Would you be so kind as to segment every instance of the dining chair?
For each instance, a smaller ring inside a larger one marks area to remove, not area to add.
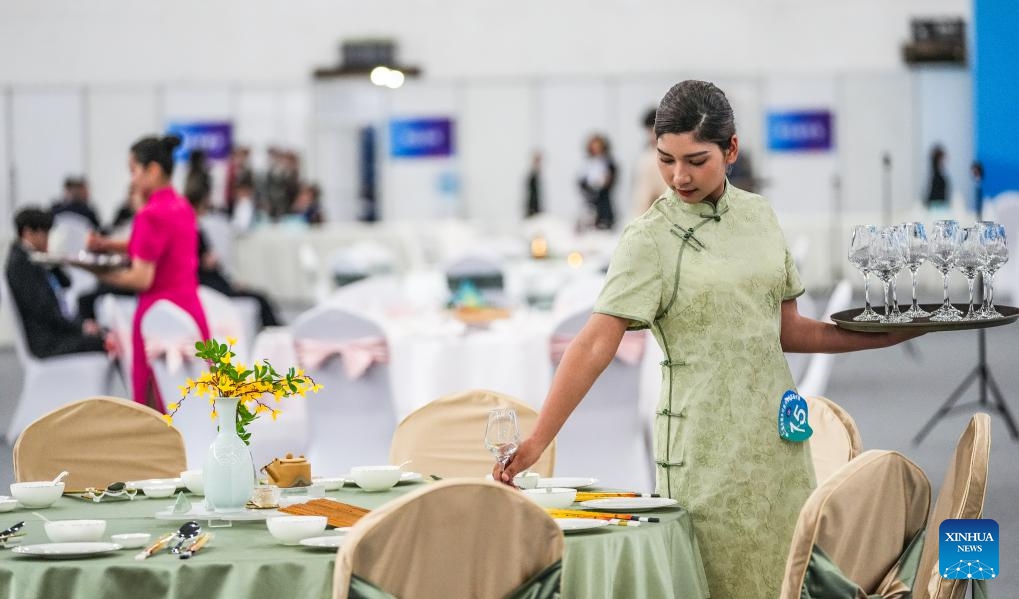
[[[414,471],[446,477],[483,476],[491,472],[495,460],[485,447],[484,438],[488,412],[494,409],[515,408],[522,439],[534,429],[538,414],[534,409],[515,398],[497,392],[485,390],[471,390],[437,399],[409,414],[399,425],[393,435],[389,456],[390,463],[397,464],[411,459]],[[530,469],[542,476],[552,476],[555,466],[557,441],[553,442]]]
[[[654,459],[648,452],[647,437],[649,430],[640,408],[641,360],[647,340],[646,332],[627,332],[624,337],[616,356],[597,379],[557,435],[557,471],[565,476],[597,476],[605,486],[633,491],[652,491],[654,486]],[[556,369],[563,349],[581,330],[591,316],[591,306],[564,317],[553,329],[551,362]]]
[[[985,413],[977,413],[971,419],[958,441],[933,509],[929,523],[926,542],[920,560],[916,589],[913,595],[914,599],[963,599],[969,581],[943,578],[939,573],[939,528],[945,519],[978,519],[982,517],[988,477],[988,466],[991,440],[990,417]],[[986,597],[985,580],[974,579],[975,595]]]
[[[564,542],[560,529],[542,508],[519,492],[493,482],[460,479],[437,482],[388,503],[364,516],[350,531],[336,558],[333,585],[333,598],[399,597],[403,599],[428,599],[510,597],[558,597]]]
[[[199,285],[198,294],[210,328],[210,334],[221,341],[229,337],[237,339],[234,349],[237,359],[245,363],[251,363],[251,346],[260,324],[259,309],[257,301],[251,298],[232,298],[212,288]]]
[[[37,418],[67,403],[89,396],[103,395],[108,393],[115,371],[113,363],[104,352],[86,352],[42,358],[35,357],[30,351],[20,313],[14,301],[6,276],[0,276],[0,305],[8,317],[12,332],[15,352],[23,372],[22,385],[13,413],[5,431],[7,442],[13,444],[24,428]]]
[[[17,482],[49,480],[65,469],[70,473],[64,480],[66,490],[83,490],[88,487],[104,488],[112,482],[156,478],[174,478],[187,468],[183,437],[177,429],[168,426],[155,410],[126,399],[111,397],[93,397],[64,405],[35,420],[22,432],[14,446],[14,469]]]
[[[930,484],[924,472],[915,464],[897,452],[870,449],[845,465],[812,492],[800,512],[787,559],[780,599],[799,599],[806,597],[907,598],[914,583],[930,504]]]
[[[312,464],[313,471],[328,475],[344,475],[353,465],[386,464],[390,441],[397,424],[391,389],[389,365],[385,359],[377,359],[370,345],[385,353],[386,339],[383,330],[375,323],[345,310],[332,306],[319,306],[299,316],[291,326],[299,363],[314,380],[323,386],[321,392],[296,401],[306,401],[309,427],[309,444],[307,456]],[[355,352],[366,356],[367,364],[351,375]],[[362,352],[346,351],[354,345],[361,345]],[[319,353],[319,360],[310,359],[311,353]]]
[[[829,399],[817,396],[804,396],[808,409],[808,422],[813,432],[809,440],[810,447],[817,485],[821,484],[829,478],[840,468],[862,452],[862,440],[854,419],[845,409]]]

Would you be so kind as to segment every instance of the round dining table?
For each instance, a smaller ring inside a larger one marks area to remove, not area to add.
[[[18,555],[9,548],[0,550],[0,598],[34,599],[98,599],[120,597],[139,599],[198,598],[205,599],[226,598],[233,599],[279,597],[331,598],[336,551],[281,545],[268,531],[263,521],[233,522],[228,526],[211,528],[209,521],[199,520],[204,530],[215,533],[211,543],[186,561],[164,550],[143,561],[133,559],[140,549],[128,549],[76,559],[48,559]],[[636,527],[612,526],[566,535],[562,580],[562,597],[593,599],[604,597],[704,598],[710,596],[689,512],[677,506],[641,514],[660,517],[660,523],[644,523]],[[182,523],[154,518],[156,513],[167,510],[174,500],[147,498],[140,494],[131,500],[96,503],[66,496],[51,507],[39,512],[51,520],[80,519],[106,519],[105,542],[112,534],[150,532],[153,539],[176,529]],[[389,491],[369,493],[349,485],[325,496],[370,510],[429,482],[402,483]],[[25,508],[0,517],[0,528],[24,519],[26,535],[20,545],[48,543],[42,521]]]

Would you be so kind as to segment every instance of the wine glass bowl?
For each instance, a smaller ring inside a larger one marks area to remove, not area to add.
[[[865,308],[863,312],[854,318],[854,321],[877,321],[882,318],[871,308],[869,289],[869,278],[872,271],[871,246],[878,231],[875,225],[860,225],[854,227],[848,255],[849,262],[857,268],[865,278]]]
[[[493,455],[502,467],[506,466],[519,447],[520,441],[520,435],[516,411],[512,408],[502,408],[489,411],[485,435],[485,446]]]
[[[930,320],[937,322],[948,322],[961,320],[962,316],[961,312],[950,304],[948,286],[949,274],[956,266],[958,258],[960,236],[961,232],[957,220],[939,220],[934,222],[928,240],[928,261],[941,272],[943,281],[943,304],[931,315]]]

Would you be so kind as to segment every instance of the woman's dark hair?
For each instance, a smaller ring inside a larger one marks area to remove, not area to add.
[[[182,139],[174,134],[162,137],[148,136],[139,140],[132,145],[130,150],[136,161],[143,167],[154,162],[159,165],[168,178],[172,175],[174,164],[173,152],[181,143]]]
[[[660,137],[664,134],[692,133],[698,141],[717,144],[724,152],[730,148],[732,138],[736,133],[733,111],[723,91],[710,82],[694,80],[686,80],[675,85],[663,96],[656,113],[654,128],[656,137]]]
[[[935,144],[930,151],[930,163],[932,171],[940,172],[941,168],[941,163],[945,155],[945,149],[939,144]]]
[[[36,207],[26,207],[18,212],[15,216],[14,220],[15,228],[19,238],[22,234],[25,229],[35,231],[50,231],[53,224],[53,217],[51,213],[40,209]]]

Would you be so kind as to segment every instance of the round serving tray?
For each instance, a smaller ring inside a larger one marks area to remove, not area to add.
[[[927,318],[915,319],[911,322],[905,323],[858,322],[852,319],[862,312],[865,308],[856,308],[831,314],[831,318],[838,327],[853,331],[870,332],[908,331],[925,332],[954,331],[986,328],[1000,326],[1012,323],[1019,319],[1019,308],[1001,305],[995,305],[995,309],[1003,316],[991,319],[969,320],[945,322],[931,321]],[[941,304],[921,304],[920,308],[933,313]],[[968,304],[952,304],[965,314]],[[900,310],[905,311],[909,306],[900,306]],[[880,314],[884,311],[876,306],[876,311]]]

